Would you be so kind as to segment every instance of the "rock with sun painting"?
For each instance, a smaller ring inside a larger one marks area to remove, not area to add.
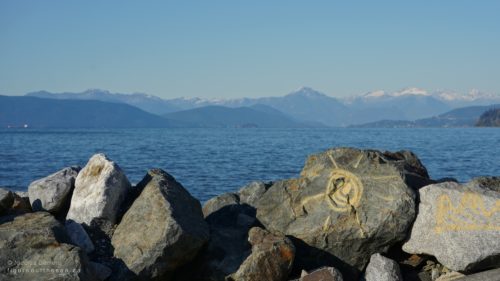
[[[415,217],[415,191],[407,184],[405,175],[412,173],[416,177],[428,180],[427,171],[415,155],[409,152],[384,152],[346,148],[338,148],[329,150],[309,157],[301,173],[300,178],[277,182],[262,196],[257,205],[257,218],[271,232],[288,235],[293,238],[297,248],[296,264],[304,269],[313,268],[328,264],[333,265],[346,275],[351,276],[358,274],[366,265],[372,254],[386,251],[392,245],[404,239],[411,224]]]

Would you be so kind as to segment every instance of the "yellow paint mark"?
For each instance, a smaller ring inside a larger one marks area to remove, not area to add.
[[[359,165],[364,156],[364,154],[361,154],[357,161],[353,166],[355,168],[357,168]]]
[[[353,174],[345,170],[339,169],[333,169],[324,192],[314,195],[306,197],[300,201],[303,209],[307,211],[312,204],[317,204],[322,201],[326,201],[330,209],[339,212],[345,212],[351,210],[352,207],[357,207],[363,192],[363,186],[359,179]]]
[[[358,212],[356,212],[355,216],[357,224],[358,224],[359,228],[360,235],[362,238],[366,238],[367,236],[366,237],[366,232],[362,226],[361,222],[359,218]]]
[[[338,169],[339,167],[332,155],[331,153],[332,152],[328,153],[328,155],[335,168]]]
[[[497,199],[494,206],[488,209],[480,195],[470,192],[466,192],[460,199],[460,200],[455,208],[449,196],[445,194],[439,196],[437,202],[436,221],[435,232],[439,234],[449,231],[500,231],[500,225],[494,221],[484,221],[492,218],[492,217],[500,214],[500,200]]]
[[[330,227],[331,223],[331,218],[332,217],[328,216],[325,221],[323,225],[323,232],[327,231]]]
[[[351,173],[345,170],[339,169],[334,169],[331,173],[330,179],[327,186],[326,190],[328,197],[328,201],[331,208],[337,211],[342,212],[349,211],[351,208],[351,206],[356,207],[358,206],[361,196],[363,192],[363,186],[361,182],[358,177]],[[339,181],[341,184],[337,185]]]
[[[386,201],[390,202],[394,201],[394,197],[390,196],[384,196],[380,194],[376,194],[376,192],[374,195],[379,198]]]

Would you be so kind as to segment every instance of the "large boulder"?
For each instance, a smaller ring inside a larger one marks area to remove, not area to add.
[[[434,255],[441,264],[453,270],[465,272],[490,267],[500,266],[500,193],[495,186],[482,185],[488,182],[483,178],[464,185],[452,182],[448,182],[430,185],[419,190],[420,196],[419,212],[410,234],[409,240],[403,245],[403,251],[410,253]]]
[[[159,169],[152,169],[141,183],[142,192],[122,218],[113,235],[112,242],[115,257],[122,260],[129,269],[141,279],[165,277],[170,272],[192,260],[209,238],[209,229],[204,219],[199,201],[194,198],[169,174]]]
[[[370,261],[366,269],[365,274],[365,281],[401,281],[403,280],[400,269],[399,265],[395,261],[385,257],[377,253],[371,256]]]
[[[297,248],[297,265],[307,270],[326,265],[332,265],[341,270],[345,277],[358,275],[364,268],[372,254],[385,251],[392,245],[405,239],[408,230],[415,217],[415,193],[413,189],[420,186],[409,186],[406,175],[413,175],[412,179],[418,176],[423,179],[427,177],[427,172],[416,156],[409,152],[387,153],[371,150],[362,150],[347,148],[339,148],[330,150],[309,157],[301,173],[300,178],[281,181],[276,183],[263,194],[257,205],[257,219],[270,231],[291,236]]]
[[[103,154],[97,154],[92,156],[87,164],[79,173],[75,181],[75,186],[71,201],[70,208],[66,218],[82,224],[91,225],[92,220],[99,218],[104,219],[112,223],[116,223],[120,216],[121,206],[131,189],[129,181],[119,166],[110,160]]]
[[[28,192],[30,201],[33,211],[46,211],[55,214],[68,209],[75,183],[75,180],[81,168],[79,167],[68,167],[59,171],[44,178],[35,181],[30,184],[28,188]]]
[[[36,212],[14,217],[9,221],[0,224],[0,280],[96,280],[93,269],[89,264],[88,259],[84,252],[79,248],[69,244],[61,243],[67,240],[66,234],[63,226],[53,217],[49,213],[43,212]]]
[[[286,237],[279,235],[274,235],[261,228],[255,227],[249,231],[249,241],[252,246],[252,252],[241,265],[237,271],[225,280],[232,281],[246,281],[261,280],[286,281],[291,270],[295,255],[295,249],[291,241]]]
[[[10,191],[4,188],[0,188],[0,216],[6,214],[8,211],[12,206],[14,202],[14,194]]]

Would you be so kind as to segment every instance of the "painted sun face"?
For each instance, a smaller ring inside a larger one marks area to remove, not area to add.
[[[339,212],[343,212],[348,211],[353,207],[357,207],[359,203],[361,196],[363,192],[363,186],[358,177],[351,173],[345,170],[339,169],[334,169],[331,173],[331,175],[326,188],[326,200],[329,204],[332,209]]]

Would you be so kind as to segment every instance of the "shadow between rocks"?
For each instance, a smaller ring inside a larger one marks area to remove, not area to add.
[[[208,215],[205,219],[209,226],[210,232],[210,240],[200,251],[196,258],[191,262],[176,270],[174,280],[189,281],[225,280],[226,276],[237,271],[240,266],[251,253],[251,246],[248,240],[248,233],[250,229],[255,226],[263,226],[256,220],[256,209],[250,205],[234,203],[223,207]]]
[[[99,263],[108,267],[113,271],[110,277],[106,279],[110,281],[127,280],[139,280],[139,276],[130,270],[122,260],[114,257],[114,248],[110,241],[113,234],[115,226],[108,221],[103,219],[98,218],[93,220],[90,225],[84,224],[83,225],[94,245],[95,249],[88,255],[91,261]]]
[[[309,272],[322,267],[333,267],[339,270],[342,274],[345,281],[353,280],[358,281],[361,273],[358,269],[350,265],[328,252],[311,246],[307,244],[303,241],[293,236],[287,236],[293,243],[296,249],[296,254],[292,270],[289,279],[299,278],[303,269]]]

